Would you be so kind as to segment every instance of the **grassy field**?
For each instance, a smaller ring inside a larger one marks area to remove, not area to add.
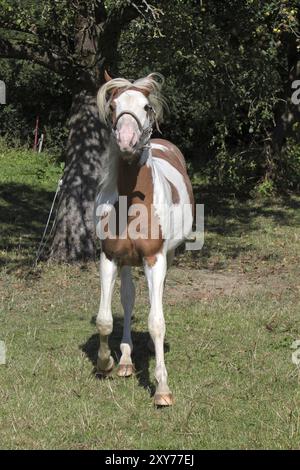
[[[291,343],[300,337],[300,198],[295,196],[283,199],[239,202],[199,191],[198,199],[205,203],[206,219],[205,245],[201,253],[180,254],[168,277],[165,294],[165,311],[167,327],[166,357],[170,386],[176,398],[175,407],[155,410],[152,399],[154,358],[147,350],[147,293],[142,271],[137,268],[134,273],[137,287],[137,300],[133,325],[134,356],[137,375],[126,380],[115,377],[109,380],[101,380],[93,373],[98,343],[95,322],[99,299],[99,287],[97,263],[85,265],[60,265],[40,263],[36,269],[32,267],[35,251],[40,238],[60,172],[46,157],[0,148],[0,339],[5,341],[7,348],[7,364],[0,366],[0,448],[24,449],[111,449],[223,449],[300,448],[300,398],[299,369],[291,361]],[[117,284],[113,301],[114,327],[111,344],[116,359],[120,356],[119,347],[122,324],[122,316]]]

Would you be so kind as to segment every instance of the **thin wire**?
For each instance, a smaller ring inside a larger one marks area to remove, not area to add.
[[[50,211],[48,217],[46,225],[39,245],[36,256],[35,262],[35,266],[36,266],[45,247],[49,237],[51,234],[53,229],[54,223],[53,224],[50,233],[47,238],[44,244],[44,241],[48,228],[57,196],[61,188],[63,180],[62,181],[62,177],[58,182],[57,188],[54,196]]]

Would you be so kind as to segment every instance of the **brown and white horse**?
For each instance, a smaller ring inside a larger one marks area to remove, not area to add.
[[[164,101],[161,93],[162,77],[158,74],[151,74],[146,77],[133,82],[121,78],[111,79],[106,73],[106,82],[99,90],[97,100],[101,120],[105,122],[111,130],[109,144],[107,150],[107,172],[100,185],[95,207],[95,220],[98,235],[101,239],[100,275],[101,279],[101,300],[96,322],[100,337],[100,345],[97,364],[98,369],[104,376],[112,371],[114,363],[109,347],[108,339],[113,327],[111,304],[114,285],[119,265],[121,278],[121,301],[124,311],[124,329],[120,348],[122,353],[117,374],[123,377],[131,375],[134,370],[131,356],[133,348],[131,337],[131,317],[135,299],[135,290],[131,275],[131,266],[143,265],[148,284],[151,308],[148,321],[149,331],[154,344],[156,359],[155,376],[157,383],[154,399],[155,405],[172,405],[173,399],[167,381],[167,372],[164,360],[164,347],[165,325],[162,302],[164,284],[167,268],[170,264],[174,255],[175,248],[187,238],[192,230],[194,201],[191,184],[186,169],[184,157],[178,148],[169,141],[161,139],[150,139],[153,126],[162,120]],[[123,214],[123,223],[119,222],[115,225],[115,233],[109,228],[109,220],[113,213],[119,221],[119,216]],[[125,198],[125,205],[120,203],[121,197]],[[99,223],[102,227],[99,235]]]

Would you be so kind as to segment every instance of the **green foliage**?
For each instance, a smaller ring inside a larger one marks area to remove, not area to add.
[[[273,131],[290,97],[290,72],[296,68],[291,63],[291,49],[296,56],[300,51],[299,16],[299,0],[270,0],[263,2],[256,0],[230,0],[223,2],[216,0],[167,0],[160,2],[152,0],[148,9],[139,1],[140,14],[122,33],[118,48],[112,55],[110,73],[134,79],[155,70],[166,76],[165,93],[170,109],[163,128],[163,135],[180,146],[196,174],[202,173],[202,179],[233,193],[248,192],[262,182],[272,180],[275,188],[299,189],[300,174],[296,146],[297,130],[290,134],[288,144],[283,139],[283,147],[278,150],[269,145],[273,138]],[[45,144],[47,149],[62,150],[67,133],[66,121],[72,98],[70,88],[54,73],[44,72],[41,68],[20,62],[12,63],[0,60],[0,78],[8,82],[9,104],[0,109],[0,133],[7,136],[10,142],[27,142],[32,145],[35,118],[38,113],[41,117],[41,125],[46,135]],[[2,0],[1,19],[11,22],[11,12],[14,7],[16,25],[15,38],[25,37],[27,44],[35,43],[37,36],[42,38],[43,47],[63,45],[62,49],[68,56],[77,71],[90,70],[95,61],[85,49],[78,52],[74,40],[81,30],[79,16],[87,19],[86,27],[92,39],[96,33],[95,14],[101,2],[82,2],[71,0],[72,8],[68,8],[70,2],[10,2]],[[104,1],[108,14],[122,14],[125,7],[134,3],[126,0],[110,1]]]
[[[26,145],[32,147],[34,140],[34,133],[37,115],[39,118],[39,135],[44,134],[44,145],[45,149],[60,156],[65,145],[67,134],[67,120],[71,103],[71,93],[62,83],[62,79],[57,75],[48,71],[41,67],[27,62],[6,60],[2,59],[0,63],[0,79],[6,83],[7,97],[7,105],[0,105],[0,136],[5,137],[7,142],[12,146]]]
[[[282,153],[281,158],[278,164],[278,172],[276,175],[276,181],[279,187],[283,189],[289,190],[294,189],[300,190],[300,144],[293,141],[293,139],[288,139],[287,143]]]
[[[268,155],[264,145],[274,126],[276,111],[281,102],[285,86],[282,70],[288,70],[288,62],[278,28],[287,33],[298,27],[296,16],[297,10],[296,2],[287,7],[284,2],[267,2],[230,0],[226,2],[164,1],[164,14],[160,21],[160,36],[149,35],[146,20],[136,20],[123,35],[119,52],[122,58],[119,74],[134,77],[156,70],[164,74],[166,78],[165,92],[170,106],[170,114],[163,129],[165,135],[178,144],[192,162],[196,172],[202,171],[211,182],[231,192],[248,192],[268,171]]]
[[[274,183],[271,179],[265,178],[262,182],[258,183],[253,190],[252,193],[253,196],[256,197],[268,198],[274,196]]]

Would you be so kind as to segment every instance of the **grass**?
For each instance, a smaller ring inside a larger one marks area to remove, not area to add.
[[[300,448],[300,405],[299,370],[291,361],[291,343],[300,337],[300,320],[299,313],[300,285],[299,278],[300,198],[295,196],[285,199],[238,202],[199,193],[206,210],[206,241],[201,253],[180,254],[168,277],[165,294],[165,313],[167,326],[166,359],[170,385],[176,399],[175,407],[167,409],[155,409],[152,402],[154,358],[147,350],[147,294],[141,270],[134,271],[137,288],[137,300],[133,325],[134,357],[138,375],[128,379],[99,380],[93,372],[98,344],[95,322],[99,298],[99,286],[97,264],[61,265],[42,263],[34,270],[30,265],[57,182],[59,170],[48,161],[30,153],[2,151],[0,160],[1,254],[2,267],[0,275],[0,339],[5,341],[7,349],[7,364],[0,367],[0,448],[23,449],[225,449]],[[117,284],[113,301],[114,327],[111,344],[114,355],[118,359],[122,327],[122,316]],[[36,171],[45,164],[47,175],[38,180]]]
[[[0,266],[8,267],[10,268],[32,263],[40,239],[46,222],[53,197],[62,169],[53,163],[47,154],[39,154],[21,149],[8,149],[0,139],[0,225],[1,229],[0,244]]]

